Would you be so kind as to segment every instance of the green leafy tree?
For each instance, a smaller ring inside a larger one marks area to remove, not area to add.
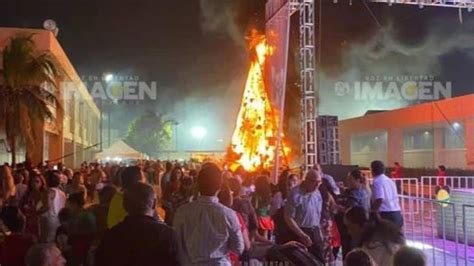
[[[0,74],[3,80],[0,83],[0,116],[3,117],[3,124],[11,151],[12,160],[12,164],[16,164],[16,156],[18,145],[25,145],[27,154],[35,148],[35,137],[39,130],[43,130],[44,121],[53,121],[55,118],[50,108],[61,108],[55,94],[56,86],[57,69],[49,55],[37,51],[33,39],[33,34],[27,35],[18,35],[12,38],[2,53],[3,61],[3,67]],[[33,125],[41,125],[40,128]]]
[[[133,147],[138,150],[149,155],[156,155],[160,151],[165,151],[170,149],[172,142],[173,131],[172,124],[167,121],[165,121],[162,114],[157,114],[151,111],[147,111],[146,113],[136,118],[130,123],[125,141],[126,142]]]

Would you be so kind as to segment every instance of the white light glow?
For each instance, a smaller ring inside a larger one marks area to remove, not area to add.
[[[205,128],[198,126],[194,127],[193,127],[191,131],[191,135],[196,139],[201,140],[207,135],[207,130]]]
[[[113,80],[114,76],[115,75],[108,73],[110,74],[106,74],[104,79],[105,79],[106,82],[109,82]]]
[[[456,122],[454,122],[453,125],[452,125],[455,130],[459,129],[461,127],[460,123]]]
[[[416,241],[408,240],[406,242],[407,246],[409,246],[417,249],[424,250],[428,250],[433,249],[433,246],[430,245],[425,243]]]

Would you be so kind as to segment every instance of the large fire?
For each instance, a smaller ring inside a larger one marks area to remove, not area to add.
[[[254,171],[260,168],[268,169],[273,165],[275,154],[277,147],[278,123],[278,115],[272,106],[265,87],[264,76],[264,71],[265,59],[272,54],[274,48],[269,46],[266,41],[264,36],[257,36],[253,35],[250,40],[251,62],[246,82],[241,104],[231,142],[230,153],[234,155],[231,161],[241,166],[248,171]]]

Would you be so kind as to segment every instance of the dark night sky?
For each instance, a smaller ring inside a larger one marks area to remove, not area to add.
[[[265,0],[99,0],[95,1],[75,0],[0,0],[0,26],[41,28],[43,20],[50,18],[56,21],[60,29],[58,39],[81,77],[90,75],[99,76],[104,72],[109,71],[123,75],[138,75],[143,81],[157,81],[160,95],[158,100],[135,106],[124,106],[117,109],[121,123],[116,123],[118,129],[124,130],[126,123],[121,122],[132,118],[146,109],[164,112],[181,121],[183,129],[198,123],[205,124],[212,131],[210,139],[227,138],[232,128],[248,63],[244,42],[244,32],[253,26],[261,27]],[[395,6],[391,8],[383,4],[369,4],[382,26],[378,25],[361,1],[357,1],[351,6],[342,0],[336,6],[330,1],[323,0],[322,51],[322,90],[333,91],[334,81],[360,79],[360,75],[371,74],[381,69],[386,69],[386,73],[396,75],[405,73],[402,68],[408,64],[426,74],[434,74],[442,80],[454,81],[453,95],[469,94],[474,86],[474,78],[471,74],[474,64],[473,56],[474,39],[465,36],[474,36],[474,14],[464,13],[464,23],[460,25],[457,10]],[[334,93],[321,94],[324,112],[333,113]],[[371,44],[381,31],[392,38],[383,39],[375,46]],[[344,117],[358,115],[363,111],[352,109],[338,114]],[[419,52],[406,53],[407,48],[422,47]],[[216,144],[210,140],[204,147],[215,148]],[[372,104],[361,104],[365,108],[374,108]]]

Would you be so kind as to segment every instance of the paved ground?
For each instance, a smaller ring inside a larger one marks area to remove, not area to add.
[[[420,204],[417,208],[410,208],[415,211],[413,213],[405,212],[405,224],[404,229],[408,244],[415,247],[423,250],[427,257],[428,265],[438,266],[439,265],[474,265],[474,247],[472,246],[465,245],[460,241],[456,242],[441,238],[437,235],[436,212],[435,205],[425,202],[422,207]]]

